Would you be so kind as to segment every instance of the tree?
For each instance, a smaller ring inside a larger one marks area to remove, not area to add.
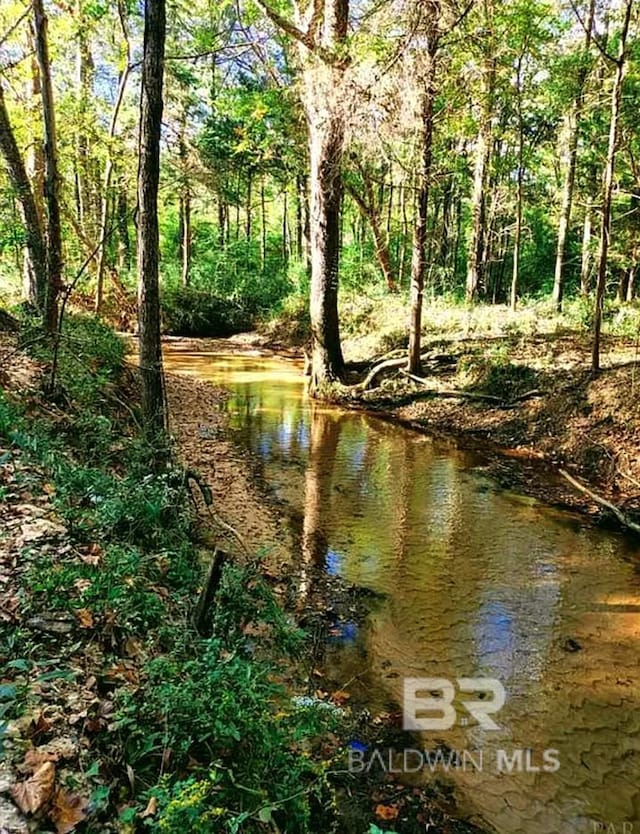
[[[421,129],[421,153],[417,212],[414,227],[413,252],[412,257],[408,369],[413,374],[421,374],[420,358],[421,344],[422,308],[424,281],[426,266],[426,245],[428,209],[432,167],[434,123],[434,106],[436,95],[436,64],[440,33],[439,28],[441,10],[439,0],[432,0],[424,5],[424,36],[426,40],[425,60],[426,68],[422,84],[420,113]]]
[[[595,0],[589,0],[589,7],[585,27],[585,37],[583,47],[578,59],[579,63],[576,81],[576,92],[567,121],[568,133],[566,141],[567,149],[567,157],[563,184],[560,215],[558,227],[558,234],[553,293],[553,301],[557,310],[561,311],[564,288],[564,274],[569,226],[571,218],[575,180],[579,136],[584,103],[585,84],[588,76],[590,51],[595,11]],[[587,207],[587,219],[586,223],[590,223],[590,213]]]
[[[345,138],[345,73],[350,61],[347,51],[347,36],[349,16],[349,0],[322,0],[312,3],[306,16],[295,2],[297,24],[288,20],[262,0],[257,0],[260,6],[277,26],[299,44],[303,75],[303,101],[308,124],[310,169],[309,184],[311,198],[310,213],[311,260],[310,312],[312,338],[310,392],[319,393],[326,383],[341,379],[345,368],[340,339],[338,309],[338,289],[340,246],[340,213],[342,198],[342,160]]]
[[[607,157],[603,176],[602,207],[598,261],[592,347],[592,373],[597,374],[600,369],[600,348],[602,317],[606,286],[611,220],[613,183],[618,142],[618,128],[627,55],[627,41],[630,25],[633,0],[625,0],[617,58],[611,59],[615,65],[615,71],[611,97],[611,109]]]
[[[138,315],[139,363],[142,382],[142,409],[145,428],[149,436],[157,438],[164,430],[166,423],[166,406],[164,392],[160,329],[158,200],[161,128],[163,107],[163,81],[166,20],[165,0],[146,0],[142,68],[139,138],[138,191]]]
[[[124,64],[120,72],[116,97],[109,126],[107,152],[103,179],[97,244],[99,250],[96,273],[95,311],[100,314],[103,300],[105,264],[106,264],[109,217],[109,198],[114,168],[112,144],[116,134],[119,115],[123,103],[131,68],[131,49],[125,10],[122,0],[118,0],[118,15],[125,49]]]
[[[59,193],[60,183],[58,169],[56,123],[48,43],[48,21],[44,11],[42,0],[33,0],[32,5],[35,36],[35,50],[40,72],[45,143],[44,148],[45,170],[45,199],[47,215],[46,237],[47,245],[47,277],[44,316],[45,328],[51,333],[56,332],[58,325],[58,299],[62,289],[62,238]]]
[[[486,193],[492,147],[492,127],[497,68],[496,47],[494,33],[494,19],[493,0],[484,0],[483,5],[484,30],[482,39],[481,76],[480,101],[477,106],[478,114],[478,129],[476,141],[471,204],[471,232],[469,237],[466,288],[467,301],[475,301],[483,289],[484,275],[484,255],[487,231],[486,226]]]
[[[10,180],[19,203],[25,230],[25,241],[28,254],[28,269],[35,280],[28,282],[29,293],[26,299],[38,309],[43,310],[45,301],[47,277],[47,266],[46,245],[33,190],[11,126],[4,96],[3,86],[0,81],[0,150],[5,160]]]

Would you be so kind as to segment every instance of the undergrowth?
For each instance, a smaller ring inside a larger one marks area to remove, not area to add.
[[[211,638],[203,639],[189,622],[205,566],[183,471],[173,463],[159,471],[151,465],[153,451],[141,440],[130,410],[119,406],[115,386],[122,376],[123,346],[110,330],[91,319],[71,318],[63,333],[56,412],[43,401],[21,400],[0,391],[0,435],[22,489],[47,494],[66,532],[63,545],[46,548],[28,543],[22,548],[20,583],[21,625],[0,631],[0,655],[5,666],[0,721],[28,715],[47,701],[41,675],[57,675],[68,688],[88,663],[108,696],[94,714],[73,728],[80,735],[79,776],[68,776],[72,783],[88,779],[93,786],[84,830],[96,834],[108,831],[199,832],[329,832],[334,830],[334,793],[330,773],[337,754],[322,741],[344,721],[338,709],[307,702],[301,707],[291,697],[296,659],[305,648],[307,637],[290,621],[261,577],[258,560],[227,566],[217,599]],[[28,619],[52,618],[76,623],[70,634],[39,635],[24,625]],[[50,362],[49,348],[30,331],[22,337],[40,361]],[[70,700],[59,705],[68,716]]]

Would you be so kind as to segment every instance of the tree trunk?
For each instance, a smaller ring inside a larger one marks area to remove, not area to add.
[[[483,256],[486,235],[485,224],[485,195],[491,155],[492,133],[493,100],[495,81],[495,57],[488,55],[483,70],[483,84],[480,123],[476,142],[475,159],[471,205],[472,226],[469,244],[466,289],[466,296],[468,301],[476,300],[482,288],[484,267]]]
[[[162,97],[166,19],[165,0],[146,0],[140,112],[138,184],[138,304],[139,360],[142,383],[142,409],[145,429],[150,437],[155,438],[163,432],[166,422],[166,409],[163,384],[160,332],[159,275],[158,253],[159,239],[157,205],[159,178],[160,138],[163,107]]]
[[[83,0],[76,0],[75,15],[77,47],[76,54],[76,87],[79,105],[79,110],[75,141],[76,156],[74,161],[78,209],[78,222],[88,240],[95,240],[97,233],[95,221],[91,166],[89,156],[89,146],[87,136],[87,129],[90,117],[90,107],[93,79],[93,62],[89,41],[89,25],[83,9]]]
[[[338,295],[340,240],[340,218],[342,198],[342,158],[345,135],[344,58],[340,53],[346,48],[349,14],[349,0],[324,0],[321,30],[315,49],[309,56],[303,46],[302,52],[306,65],[304,75],[304,97],[309,128],[311,205],[310,210],[311,266],[310,311],[312,336],[310,394],[320,394],[325,384],[342,379],[344,363],[340,339],[338,309]],[[330,59],[325,61],[324,52],[330,52]]]
[[[583,110],[585,84],[588,72],[587,60],[591,45],[592,31],[595,12],[595,0],[590,0],[589,10],[585,26],[585,41],[581,56],[581,65],[578,72],[577,85],[577,92],[568,121],[567,154],[567,159],[563,186],[561,210],[559,222],[553,293],[553,302],[558,312],[561,312],[564,287],[564,271],[566,256],[568,234],[572,208],[576,169],[577,153],[581,119]]]
[[[304,233],[303,228],[303,204],[305,199],[303,179],[299,174],[296,178],[296,259],[300,262],[304,258],[303,237]]]
[[[326,119],[315,119],[310,122],[311,259],[310,311],[312,338],[312,358],[311,391],[317,394],[326,383],[338,380],[342,377],[344,363],[339,334],[338,299],[339,246],[341,194],[341,166],[344,136],[343,115],[328,114]]]
[[[191,196],[188,185],[182,196],[181,202],[182,222],[182,239],[181,243],[182,257],[182,284],[187,288],[190,284],[190,277],[192,246],[191,235]]]
[[[42,311],[44,305],[47,281],[47,270],[46,247],[35,198],[9,119],[5,101],[3,87],[0,81],[0,151],[4,157],[11,183],[19,203],[25,230],[25,240],[31,274],[34,280],[29,282],[29,294],[26,299]]]
[[[626,65],[626,45],[630,22],[633,0],[625,0],[623,27],[620,36],[619,48],[613,87],[611,97],[611,115],[607,156],[603,180],[602,211],[600,245],[598,259],[598,264],[593,333],[592,356],[592,371],[594,375],[600,371],[600,343],[603,307],[606,287],[607,267],[611,220],[612,195],[616,153],[618,142],[618,125],[622,96],[622,90]]]
[[[417,211],[415,220],[411,272],[410,314],[408,361],[408,369],[410,373],[419,375],[421,371],[420,359],[423,291],[426,268],[426,246],[429,197],[431,184],[434,122],[434,106],[436,94],[436,62],[438,46],[439,2],[431,2],[427,11],[427,65],[421,101],[421,125],[422,131],[420,176]]]
[[[514,232],[514,242],[510,304],[512,311],[516,311],[518,290],[519,268],[521,244],[524,191],[524,149],[525,135],[522,108],[522,63],[525,56],[521,56],[517,66],[517,88],[518,132],[518,159],[517,182],[516,211],[516,220]]]
[[[266,264],[267,244],[267,227],[266,204],[264,177],[262,177],[260,184],[260,222],[261,224],[260,251],[261,271],[264,272]]]
[[[592,223],[592,199],[588,196],[585,212],[582,241],[581,268],[580,281],[581,289],[580,289],[582,297],[587,297],[590,291],[591,275],[591,249]]]
[[[246,197],[245,222],[245,234],[247,242],[251,240],[252,232],[252,194],[253,176],[250,172],[248,176]]]
[[[40,73],[45,143],[44,147],[45,169],[45,199],[47,214],[47,281],[44,319],[45,329],[53,334],[58,328],[58,299],[62,289],[62,247],[59,193],[59,179],[57,161],[57,146],[55,114],[49,56],[47,29],[48,22],[44,12],[42,0],[33,0],[32,4],[35,36],[35,49]]]
[[[119,243],[118,247],[119,257],[119,270],[129,270],[131,266],[131,246],[129,232],[129,225],[128,206],[126,186],[124,180],[121,180],[117,198],[117,213],[118,235]]]
[[[107,159],[103,179],[97,244],[99,248],[96,275],[95,311],[98,315],[101,311],[103,296],[104,273],[106,260],[109,217],[109,198],[114,165],[112,153],[113,140],[116,134],[117,123],[131,69],[131,51],[129,41],[124,9],[119,6],[119,11],[122,34],[126,47],[126,64],[121,73],[114,106],[109,127],[109,140],[107,144]],[[121,218],[119,222],[122,229]]]

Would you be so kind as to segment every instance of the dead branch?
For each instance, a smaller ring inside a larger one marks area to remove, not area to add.
[[[192,621],[198,633],[203,637],[211,636],[211,610],[215,596],[221,583],[223,567],[228,558],[226,553],[216,548],[213,555],[202,590],[198,598],[194,611]]]
[[[590,498],[595,503],[611,512],[615,516],[622,526],[640,535],[640,525],[631,520],[620,508],[601,496],[594,492],[586,486],[575,479],[566,470],[558,469],[560,475],[564,478],[576,489]]]

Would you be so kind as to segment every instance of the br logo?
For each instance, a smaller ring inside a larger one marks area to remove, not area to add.
[[[500,728],[490,716],[500,710],[505,703],[506,693],[501,681],[489,678],[457,678],[455,682],[442,678],[404,678],[403,725],[404,730],[446,730],[452,728],[457,722],[463,725],[469,723],[468,714],[485,730],[499,730]],[[467,714],[459,718],[454,702],[457,692],[473,694],[477,699],[458,699],[462,707]]]

